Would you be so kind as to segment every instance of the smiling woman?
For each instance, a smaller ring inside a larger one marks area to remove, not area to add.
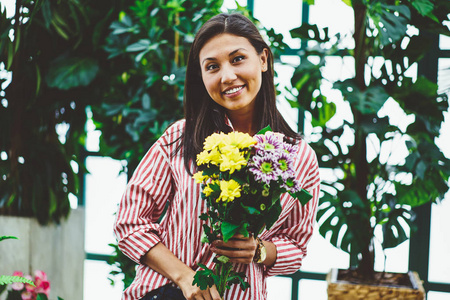
[[[292,273],[298,270],[306,253],[306,246],[312,235],[319,194],[319,179],[317,158],[312,148],[293,131],[282,117],[276,106],[272,52],[253,23],[241,14],[219,14],[206,22],[198,32],[193,42],[187,63],[184,98],[185,119],[174,123],[150,149],[137,168],[129,182],[119,206],[115,227],[119,248],[139,265],[136,278],[129,288],[125,290],[123,299],[165,299],[169,292],[177,295],[175,299],[221,299],[215,285],[193,285],[194,274],[203,266],[210,270],[214,267],[216,255],[225,255],[235,264],[236,272],[243,273],[248,279],[249,289],[243,290],[235,285],[225,292],[224,299],[267,299],[266,280],[269,276]],[[271,221],[274,226],[259,233],[245,234],[240,232],[231,237],[215,240],[212,247],[202,243],[202,232],[206,225],[201,216],[207,213],[207,206],[202,199],[200,184],[194,181],[192,174],[202,168],[195,158],[202,150],[206,138],[217,132],[227,133],[236,131],[253,135],[268,125],[294,146],[292,176],[298,183],[298,187],[307,190],[313,198],[304,206],[290,194],[284,194],[280,199],[280,214]],[[155,222],[161,217],[167,202],[167,212],[159,223]]]

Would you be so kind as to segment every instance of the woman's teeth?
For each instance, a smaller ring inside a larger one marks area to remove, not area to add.
[[[231,94],[236,92],[242,89],[243,87],[242,85],[241,87],[237,87],[226,91],[223,93],[227,94]]]

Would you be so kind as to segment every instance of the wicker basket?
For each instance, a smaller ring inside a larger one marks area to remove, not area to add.
[[[371,300],[376,300],[381,299],[385,300],[390,299],[400,299],[404,300],[409,299],[425,300],[425,291],[417,273],[415,272],[408,272],[413,288],[401,287],[396,287],[373,285],[357,284],[345,281],[337,281],[338,269],[332,269],[327,275],[327,280],[328,286],[327,291],[329,300],[354,300],[358,299]]]

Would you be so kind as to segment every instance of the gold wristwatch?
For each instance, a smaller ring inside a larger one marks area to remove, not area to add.
[[[258,236],[256,239],[258,243],[255,253],[254,258],[253,256],[253,261],[257,263],[261,263],[265,260],[267,255],[265,246],[264,245],[262,241]]]

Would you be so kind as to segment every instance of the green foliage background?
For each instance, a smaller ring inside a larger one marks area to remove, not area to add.
[[[11,72],[11,82],[7,85],[0,78],[0,215],[33,216],[42,224],[60,221],[70,213],[69,194],[79,195],[79,174],[85,173],[83,149],[86,141],[86,108],[92,109],[95,126],[102,131],[100,154],[126,160],[128,172],[132,172],[143,155],[169,124],[182,116],[182,102],[185,62],[190,44],[197,30],[205,20],[219,12],[223,1],[153,0],[95,0],[17,0],[16,15],[9,19],[4,10],[0,14],[0,69]],[[311,113],[313,129],[319,137],[313,146],[319,156],[321,167],[331,169],[340,174],[336,181],[323,182],[323,193],[319,214],[320,232],[336,246],[351,253],[353,264],[362,266],[367,274],[373,271],[374,228],[381,226],[384,233],[382,244],[384,248],[394,247],[408,238],[404,224],[412,224],[413,214],[411,208],[432,201],[439,201],[448,189],[450,162],[439,150],[435,143],[448,103],[447,95],[438,95],[436,84],[421,75],[415,81],[405,73],[413,64],[422,60],[430,50],[427,45],[439,34],[449,35],[448,28],[443,25],[450,11],[450,2],[446,0],[342,0],[353,8],[355,19],[354,48],[341,47],[342,36],[329,36],[328,30],[307,24],[291,31],[292,37],[311,42],[312,47],[300,53],[302,59],[292,78],[291,104]],[[330,127],[327,122],[336,114],[336,105],[322,93],[321,83],[326,80],[323,71],[327,55],[353,56],[355,64],[355,77],[333,83],[333,88],[339,90],[350,107],[353,117],[337,127]],[[395,165],[381,159],[381,151],[373,160],[367,161],[367,143],[369,135],[381,145],[403,137],[409,154],[403,164]],[[408,115],[414,115],[415,121],[403,130],[378,113],[388,99],[393,99]],[[261,26],[277,58],[286,47],[280,35]],[[342,142],[349,131],[354,136],[354,144],[345,146]],[[372,57],[383,57],[384,62],[380,69],[371,63]],[[305,58],[311,55],[318,57],[319,63],[312,63]],[[419,35],[407,33],[410,26],[418,29]],[[237,7],[241,12],[249,16],[245,8]],[[410,177],[409,181],[399,180],[403,176]]]
[[[383,249],[395,247],[409,238],[409,228],[414,232],[414,215],[413,208],[431,202],[440,202],[449,188],[450,160],[444,156],[435,143],[444,118],[443,113],[448,111],[448,94],[438,93],[437,84],[419,73],[416,80],[408,74],[416,63],[420,63],[419,72],[423,66],[421,60],[427,57],[439,34],[450,35],[450,31],[444,22],[449,18],[450,2],[445,0],[401,0],[397,1],[381,0],[343,0],[353,11],[355,21],[353,39],[355,47],[343,46],[344,35],[329,36],[328,28],[321,29],[313,24],[306,24],[290,31],[292,36],[308,43],[309,47],[300,53],[301,63],[291,79],[292,87],[290,99],[292,104],[310,113],[313,128],[312,145],[318,155],[321,167],[332,172],[336,178],[323,180],[318,219],[320,233],[335,246],[351,254],[351,266],[357,267],[361,275],[370,278],[374,275],[374,243],[380,243]],[[337,58],[352,57],[354,62],[353,77],[336,81],[328,79],[324,69],[330,56]],[[339,126],[331,125],[330,119],[337,113],[334,99],[328,99],[323,91],[323,83],[328,81],[342,94],[344,102],[350,109],[351,115],[345,118]],[[395,102],[405,114],[414,117],[414,121],[404,129],[391,120],[381,112],[387,101]],[[404,161],[398,163],[386,158],[394,157],[399,147],[407,149],[408,154]],[[382,236],[375,238],[376,228],[381,228]],[[317,63],[309,60],[309,56],[315,56]],[[375,59],[383,63],[375,64]]]
[[[58,222],[70,213],[69,194],[77,195],[79,191],[79,178],[74,169],[83,169],[82,149],[85,143],[86,106],[103,100],[98,97],[97,88],[109,75],[105,67],[108,63],[103,48],[109,25],[116,17],[126,1],[95,1],[73,0],[63,1],[41,0],[17,0],[14,18],[8,18],[3,10],[0,16],[0,61],[3,70],[11,72],[11,82],[7,85],[3,84],[0,93],[0,151],[2,155],[0,162],[0,214],[27,216],[33,216],[42,224]],[[68,129],[60,137],[56,129],[56,125],[64,126]]]

